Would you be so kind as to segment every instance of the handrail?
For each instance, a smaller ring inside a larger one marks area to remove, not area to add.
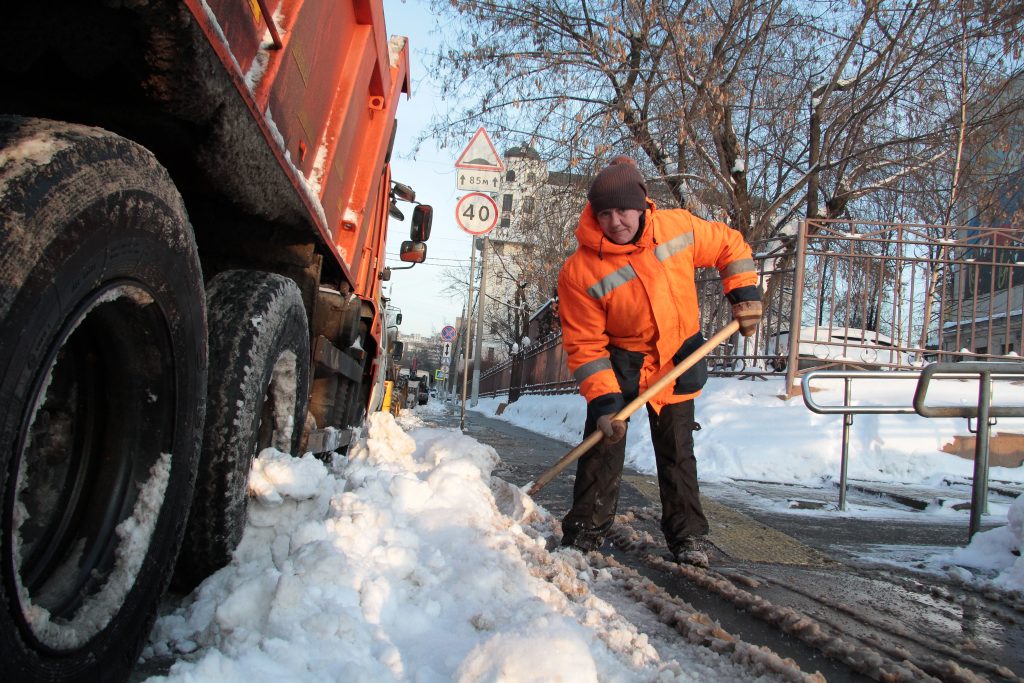
[[[849,434],[854,414],[903,414],[916,413],[926,418],[941,417],[963,417],[978,420],[977,431],[967,428],[976,434],[976,441],[969,530],[969,539],[980,529],[980,516],[987,511],[989,433],[990,419],[996,417],[1024,417],[1024,406],[991,406],[991,384],[993,379],[1010,379],[1024,375],[1024,363],[1000,362],[933,363],[921,371],[904,372],[892,371],[812,371],[803,376],[802,393],[805,404],[811,411],[821,414],[840,414],[844,416],[842,443],[839,509],[846,510],[847,475],[849,452]],[[851,384],[853,379],[917,379],[917,385],[912,406],[882,405],[851,406]],[[979,394],[977,406],[926,406],[927,390],[936,376],[948,379],[973,379],[979,381]],[[812,384],[817,378],[844,379],[844,405],[822,405],[812,396]]]
[[[935,375],[954,378],[961,377],[965,374],[970,378],[979,378],[985,385],[995,378],[1005,378],[1024,375],[1024,363],[1002,362],[961,362],[959,363],[938,363],[928,366],[921,374],[914,400],[914,410],[924,417],[954,417],[977,418],[985,407],[989,417],[1024,417],[1024,406],[1008,407],[983,405],[980,400],[978,407],[960,406],[925,406],[926,391]]]
[[[922,373],[914,398],[915,410],[924,417],[957,417],[976,418],[977,422],[969,538],[980,529],[980,515],[987,510],[990,431],[990,417],[1024,417],[1024,406],[1009,407],[991,406],[991,386],[994,378],[1010,378],[1024,375],[1024,363],[998,362],[964,362],[960,363],[940,363],[929,366]],[[926,393],[934,376],[954,377],[963,372],[974,373],[979,382],[979,394],[977,407],[956,406],[932,407],[925,405]]]
[[[905,406],[857,406],[855,411],[849,410],[850,406],[846,403],[842,406],[824,406],[817,403],[812,394],[811,384],[816,378],[844,379],[847,383],[854,378],[867,379],[908,379],[918,380],[921,375],[921,371],[863,371],[849,370],[845,371],[831,370],[813,370],[804,375],[802,385],[802,392],[805,405],[813,412],[821,414],[847,414],[853,412],[860,414],[908,414],[916,412],[913,405]]]
[[[803,375],[802,392],[804,403],[811,411],[821,414],[840,414],[844,415],[841,443],[841,464],[839,492],[839,509],[844,512],[846,508],[850,432],[853,422],[853,414],[907,414],[915,412],[913,406],[857,406],[852,411],[850,406],[852,380],[856,378],[869,379],[919,379],[920,372],[831,370],[815,370]],[[816,401],[812,393],[812,383],[819,378],[844,379],[844,402],[842,406],[823,406]]]

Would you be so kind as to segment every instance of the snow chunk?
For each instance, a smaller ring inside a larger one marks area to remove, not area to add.
[[[254,460],[249,479],[249,490],[260,502],[270,505],[280,504],[286,496],[300,501],[313,497],[328,474],[326,467],[309,452],[299,460],[272,448],[267,448]]]

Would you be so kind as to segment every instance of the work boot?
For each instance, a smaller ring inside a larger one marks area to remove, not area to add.
[[[676,562],[682,564],[687,564],[704,568],[709,567],[711,557],[717,558],[720,552],[714,544],[704,536],[692,536],[684,538],[678,545],[674,544],[670,549]]]
[[[570,547],[576,549],[585,554],[592,551],[599,550],[603,543],[603,533],[595,530],[573,529],[566,530],[561,540],[561,545],[565,547]]]

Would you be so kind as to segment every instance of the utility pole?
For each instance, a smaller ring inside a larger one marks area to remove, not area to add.
[[[484,333],[487,278],[487,247],[490,239],[486,236],[481,241],[481,280],[479,288],[474,359],[475,358],[473,373],[471,400],[471,406],[475,407],[478,404],[482,354],[482,341]]]
[[[468,298],[467,305],[467,316],[465,322],[464,346],[465,350],[463,375],[462,394],[460,420],[460,430],[465,430],[465,415],[467,392],[470,346],[468,335],[471,328],[474,283],[476,264],[476,253],[475,236],[471,241],[471,260],[469,278]]]

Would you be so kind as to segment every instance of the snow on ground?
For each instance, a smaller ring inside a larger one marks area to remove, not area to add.
[[[611,579],[607,570],[592,572],[579,552],[564,550],[546,552],[544,534],[550,533],[551,517],[510,485],[489,475],[499,460],[494,450],[454,430],[426,428],[420,418],[407,410],[398,421],[385,412],[372,415],[367,442],[347,460],[338,459],[331,469],[309,454],[300,459],[267,448],[256,461],[249,483],[253,493],[246,532],[231,564],[206,580],[181,607],[159,619],[143,657],[174,655],[181,658],[166,676],[149,680],[231,683],[352,681],[479,682],[514,681],[728,681],[757,679],[727,658],[674,637],[649,614],[647,625],[626,619],[597,594]]]
[[[762,381],[711,378],[702,395],[696,401],[696,419],[703,428],[694,435],[702,480],[748,479],[811,484],[840,476],[842,416],[817,414],[807,409],[801,397],[781,399],[782,383],[777,379]],[[925,419],[918,415],[855,415],[851,432],[849,472],[850,478],[899,483],[933,483],[947,476],[971,477],[974,462],[940,451],[943,445],[953,441],[953,435],[966,433],[964,418]],[[527,396],[506,407],[501,415],[495,415],[504,398],[482,398],[474,410],[571,444],[581,441],[587,402],[577,394],[552,396]],[[645,408],[630,418],[626,456],[628,465],[643,473],[656,472]],[[884,383],[890,380],[881,380],[852,397],[860,405],[911,405],[915,382]],[[995,468],[991,470],[990,478],[1024,483],[1024,468]],[[814,394],[820,405],[842,405],[841,393],[823,383],[823,391]],[[1024,419],[1001,419],[997,428],[1024,432]],[[945,405],[937,400],[931,405]]]
[[[330,467],[309,455],[299,459],[268,449],[259,456],[249,482],[253,496],[246,531],[232,563],[206,580],[181,606],[158,620],[144,655],[179,657],[168,675],[150,681],[239,683],[348,681],[483,682],[512,681],[751,681],[750,671],[703,647],[690,645],[636,605],[613,606],[614,579],[607,570],[594,571],[575,550],[545,551],[544,536],[551,533],[553,520],[518,489],[490,475],[500,456],[491,448],[455,430],[426,427],[421,418],[445,407],[436,401],[395,419],[388,414],[373,414],[365,443]],[[806,481],[837,475],[841,417],[810,414],[799,399],[780,401],[777,385],[713,379],[698,405],[698,455],[703,478],[735,477]],[[952,432],[951,420],[924,420],[915,416],[856,417],[851,476],[887,481],[926,482],[945,475],[969,476],[969,462],[936,451]],[[1024,535],[1024,496],[998,513],[1008,516],[1008,525],[976,535],[970,546],[950,553],[941,561],[1007,590],[1024,591],[1024,562],[1018,555]],[[579,397],[526,397],[506,408],[500,418],[572,443],[578,440],[586,406]],[[651,472],[654,459],[644,446],[646,419],[633,419],[628,447],[631,464]],[[1022,481],[1019,470],[993,470],[993,477]],[[493,415],[501,401],[484,399],[475,409]]]
[[[821,486],[823,481],[840,479],[842,415],[810,412],[801,397],[782,399],[784,386],[779,379],[751,380],[712,377],[694,406],[701,429],[694,436],[701,481],[755,480]],[[973,461],[940,451],[943,445],[952,442],[955,434],[967,434],[965,418],[923,418],[915,414],[855,414],[851,431],[848,470],[849,478],[894,484],[938,486],[945,478],[962,479],[973,477]],[[920,547],[907,554],[902,562],[893,554],[872,558],[919,569],[952,573],[964,581],[1024,592],[1024,560],[1020,556],[1024,528],[1024,495],[1011,505],[990,500],[988,520],[1009,520],[1005,526],[976,534],[966,549],[937,548],[922,558]],[[582,440],[587,404],[579,395],[527,396],[502,408],[503,397],[481,399],[473,410],[574,445]],[[912,406],[917,380],[854,380],[851,405]],[[656,472],[646,412],[643,408],[630,419],[626,453],[627,464],[641,473]],[[977,382],[937,380],[928,391],[926,406],[975,405],[978,397]],[[808,516],[825,515],[921,517],[921,513],[852,506],[847,511],[790,509],[767,500],[763,504],[773,510]],[[840,382],[815,382],[814,401],[821,406],[842,406],[843,394]],[[996,382],[993,387],[993,405],[1016,406],[1024,404],[1024,389]],[[933,522],[944,519],[967,526],[967,513],[936,504],[925,512]],[[989,479],[1024,483],[1024,468],[991,467]],[[1024,433],[1024,418],[1001,418],[993,429]]]

